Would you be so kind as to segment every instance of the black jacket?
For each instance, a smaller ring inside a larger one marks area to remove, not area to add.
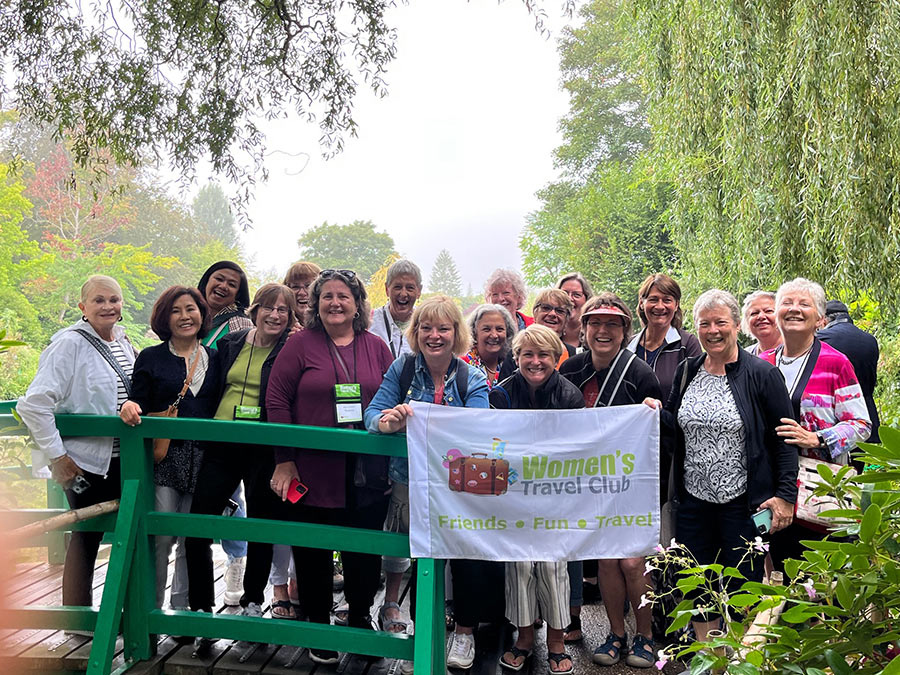
[[[744,423],[747,458],[747,490],[748,512],[755,512],[760,504],[773,496],[777,496],[790,503],[795,503],[797,496],[798,454],[797,448],[787,444],[774,432],[782,417],[793,418],[793,410],[781,372],[767,362],[739,349],[737,361],[726,365],[726,376],[738,411]],[[685,390],[702,366],[706,354],[684,360],[678,367],[670,395],[662,415],[663,431],[675,434],[675,481],[679,494],[683,496],[683,475],[685,452],[684,436],[677,422],[677,415]]]
[[[879,419],[874,399],[874,392],[877,382],[877,373],[879,354],[879,346],[875,337],[855,326],[846,314],[844,318],[840,318],[817,333],[817,337],[845,355],[852,364],[861,388],[872,424],[872,431],[867,442],[879,444],[880,438],[878,433]]]
[[[577,387],[554,371],[546,382],[535,393],[535,402],[532,402],[528,384],[517,369],[513,375],[500,382],[491,389],[489,399],[492,408],[501,409],[575,409],[585,407],[581,391]]]
[[[142,350],[135,361],[132,379],[132,396],[129,398],[139,404],[144,414],[165,411],[174,401],[181,390],[187,375],[185,360],[171,353],[167,341]],[[186,418],[209,418],[213,416],[219,401],[220,358],[217,353],[207,347],[201,347],[207,351],[209,362],[204,382],[196,397],[189,389],[179,407],[178,416]]]
[[[655,373],[644,361],[636,358],[631,361],[613,400],[609,401],[608,405],[613,406],[633,404],[641,404],[646,397],[662,400],[662,391]],[[597,372],[594,368],[590,351],[585,351],[566,360],[559,369],[561,375],[582,390],[592,378],[596,378],[598,388],[602,385],[609,368]],[[623,349],[621,359],[627,359],[633,353]],[[607,387],[611,393],[615,383],[611,377]]]
[[[245,329],[233,333],[229,333],[220,339],[217,344],[217,349],[219,353],[221,363],[217,402],[221,400],[226,388],[226,381],[228,372],[239,355],[246,340],[247,335],[251,329]],[[271,370],[277,356],[286,342],[290,332],[287,328],[281,336],[263,363],[261,369],[260,392],[259,399],[262,410],[261,421],[266,421],[266,411],[264,403],[266,398],[267,385]]]

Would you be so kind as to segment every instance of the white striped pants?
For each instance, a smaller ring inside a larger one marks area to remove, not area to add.
[[[569,600],[570,588],[566,562],[506,562],[506,611],[508,619],[517,626],[527,626],[532,624],[539,618],[543,618],[550,628],[562,630],[569,622]]]

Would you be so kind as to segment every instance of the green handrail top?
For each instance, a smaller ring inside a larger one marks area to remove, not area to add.
[[[7,414],[11,412],[15,407],[18,401],[14,399],[12,400],[6,400],[0,401],[0,414]]]
[[[262,422],[230,421],[181,418],[142,417],[142,424],[131,428],[115,416],[81,415],[56,415],[56,424],[62,436],[86,436],[117,437],[123,440],[137,438],[202,439],[206,442],[224,442],[350,452],[401,457],[407,457],[406,436],[374,434],[365,431]],[[20,428],[20,423],[10,414],[0,414],[0,430]]]

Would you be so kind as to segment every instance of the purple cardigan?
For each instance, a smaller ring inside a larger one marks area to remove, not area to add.
[[[269,422],[330,427],[335,427],[334,400],[335,369],[341,383],[352,382],[354,375],[354,345],[356,352],[356,380],[361,386],[363,411],[378,389],[393,359],[389,349],[382,339],[368,332],[357,334],[353,343],[338,349],[351,376],[347,379],[337,359],[332,359],[328,335],[323,330],[305,330],[291,336],[276,359],[269,380],[266,397],[267,417]],[[364,455],[352,455],[321,450],[275,447],[275,463],[294,460],[301,480],[310,489],[303,502],[313,507],[342,508],[347,505],[347,457],[355,457],[364,464],[369,486],[378,490],[379,481],[387,476],[387,458]]]

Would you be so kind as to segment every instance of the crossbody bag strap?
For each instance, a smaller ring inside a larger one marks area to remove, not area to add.
[[[615,386],[606,405],[611,405],[612,401],[614,400],[617,393],[632,362],[636,358],[636,354],[631,353],[626,363],[619,376]]]
[[[182,388],[171,407],[176,408],[177,409],[189,389],[191,383],[198,364],[201,358],[200,350],[202,350],[203,346],[199,345],[195,359],[188,372]]]
[[[113,369],[116,374],[122,383],[128,398],[131,398],[132,393],[131,380],[116,359],[109,347],[96,337],[87,331],[79,328],[74,330],[91,344]]]
[[[382,307],[382,317],[386,334],[388,339],[387,342],[394,359],[398,357],[397,350],[393,343],[393,331],[389,322],[387,314],[388,312],[387,307]],[[401,336],[401,342],[402,340],[402,334]]]

